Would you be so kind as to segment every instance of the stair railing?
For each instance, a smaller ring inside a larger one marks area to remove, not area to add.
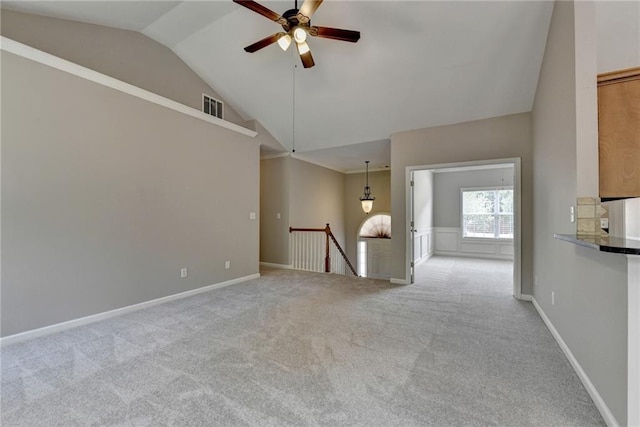
[[[357,272],[349,260],[330,229],[330,225],[327,223],[325,228],[296,228],[290,227],[289,231],[292,236],[290,242],[292,265],[294,269],[298,269],[312,271],[323,271],[327,273],[332,272],[342,274],[346,274],[347,265],[352,273],[357,277]],[[324,269],[322,269],[322,257],[324,254]],[[324,233],[324,240],[323,236],[319,233]],[[333,246],[329,244],[333,241]]]

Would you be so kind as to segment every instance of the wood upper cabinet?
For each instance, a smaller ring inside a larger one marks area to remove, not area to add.
[[[598,75],[598,109],[599,131],[599,190],[601,198],[640,197],[640,67],[621,71],[602,74]]]

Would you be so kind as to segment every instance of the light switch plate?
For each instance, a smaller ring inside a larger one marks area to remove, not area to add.
[[[249,215],[249,219],[251,220],[255,220],[256,218],[256,213],[254,212],[250,212]]]

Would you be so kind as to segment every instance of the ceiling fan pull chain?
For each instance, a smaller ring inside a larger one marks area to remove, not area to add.
[[[294,58],[293,67],[293,73],[292,80],[293,84],[292,91],[292,143],[292,152],[295,153],[295,114],[296,110],[295,105],[295,80],[297,64],[296,65],[295,60]],[[294,56],[295,58],[295,53]]]

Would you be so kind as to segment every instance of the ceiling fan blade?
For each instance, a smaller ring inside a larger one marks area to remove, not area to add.
[[[276,33],[246,47],[244,49],[246,52],[251,53],[255,52],[275,42],[281,37],[282,33]]]
[[[234,2],[251,10],[265,17],[282,25],[287,23],[286,19],[277,13],[258,3],[252,0],[233,0]]]
[[[296,44],[304,69],[305,68],[310,68],[314,66],[315,64],[311,52],[306,43],[302,44]],[[304,46],[304,48],[301,47]]]
[[[357,42],[360,38],[360,32],[358,31],[340,29],[334,28],[313,26],[309,28],[309,34],[313,36],[330,39],[351,42]]]
[[[297,17],[300,23],[305,23],[309,22],[310,18],[320,5],[323,0],[305,0],[298,12]]]

